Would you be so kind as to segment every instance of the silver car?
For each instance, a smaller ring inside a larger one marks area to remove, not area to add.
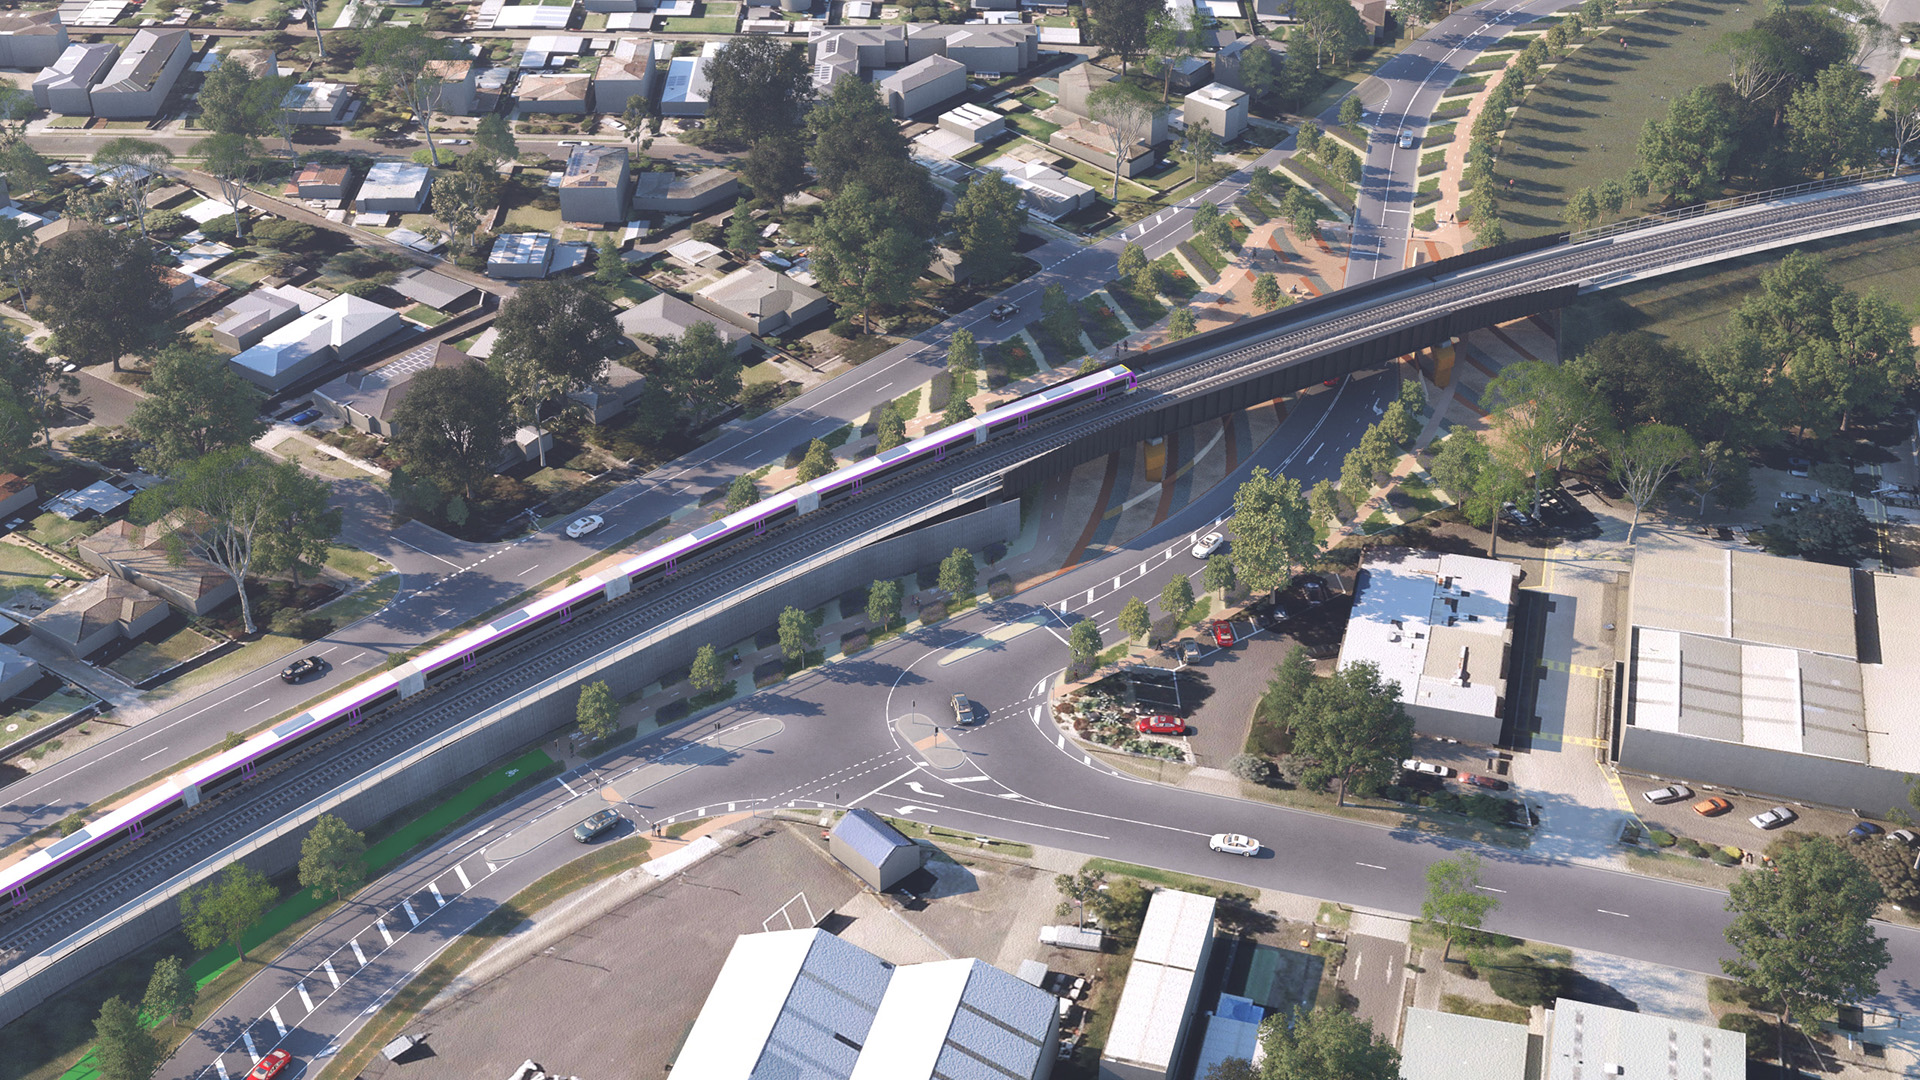
[[[1753,816],[1749,820],[1754,827],[1764,830],[1770,830],[1785,826],[1797,820],[1797,813],[1784,806],[1778,806]]]
[[[1643,796],[1649,803],[1660,805],[1680,801],[1692,797],[1694,791],[1685,785],[1676,784],[1654,790],[1644,792]]]

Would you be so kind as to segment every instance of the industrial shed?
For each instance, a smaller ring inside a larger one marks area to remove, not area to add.
[[[926,850],[913,842],[872,812],[864,809],[853,809],[844,816],[830,833],[829,848],[832,855],[870,886],[881,891],[887,890],[925,865]]]
[[[1215,898],[1162,888],[1154,893],[1146,914],[1100,1064],[1100,1080],[1159,1080],[1177,1073],[1190,1020],[1198,1006],[1214,939]]]

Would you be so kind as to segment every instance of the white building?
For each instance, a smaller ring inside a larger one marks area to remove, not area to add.
[[[1234,140],[1248,125],[1248,93],[1215,81],[1188,94],[1184,97],[1183,122],[1190,127],[1199,126],[1209,127],[1223,142]]]
[[[431,177],[429,166],[387,161],[375,163],[369,170],[354,201],[355,210],[363,212],[390,213],[417,213],[426,208]]]
[[[281,109],[289,122],[298,125],[337,125],[343,122],[353,99],[353,88],[346,85],[321,80],[290,86],[281,104]]]
[[[1175,1075],[1179,1067],[1190,1020],[1198,1005],[1214,940],[1215,898],[1163,888],[1156,891],[1150,901],[1100,1064],[1100,1080],[1158,1080]]]
[[[990,167],[999,170],[1006,179],[1022,192],[1024,201],[1035,215],[1052,221],[1097,202],[1097,194],[1094,188],[1043,164],[1003,156],[990,163]]]
[[[489,277],[500,279],[543,278],[547,276],[554,253],[554,239],[549,234],[507,234],[497,237],[489,255],[486,272]]]
[[[698,57],[680,57],[672,59],[667,71],[660,104],[661,115],[681,117],[703,117],[707,114],[710,83],[706,68],[723,47],[725,42],[707,42]]]
[[[342,294],[262,337],[259,343],[230,359],[240,375],[271,393],[277,393],[335,361],[351,360],[396,334],[407,325],[397,312],[373,301]]]
[[[0,12],[0,67],[28,70],[42,69],[55,63],[69,46],[68,33],[58,10]]]
[[[940,105],[965,92],[967,87],[967,70],[964,64],[940,55],[931,55],[887,76],[878,85],[881,96],[897,118],[908,118]]]
[[[937,121],[941,129],[961,136],[973,144],[981,144],[993,141],[1006,133],[1006,119],[1004,115],[976,104],[966,103],[942,114]]]

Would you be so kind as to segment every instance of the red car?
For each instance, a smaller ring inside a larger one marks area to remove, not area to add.
[[[248,1080],[271,1080],[284,1070],[290,1061],[290,1054],[285,1049],[275,1049],[261,1059],[248,1075]]]
[[[1214,621],[1210,624],[1209,629],[1217,645],[1223,649],[1231,648],[1235,643],[1235,635],[1231,623],[1224,621]]]
[[[1179,718],[1168,715],[1143,716],[1136,722],[1136,727],[1139,732],[1145,734],[1184,735],[1186,730],[1185,722]]]
[[[1497,778],[1468,773],[1460,777],[1461,782],[1468,785],[1489,790],[1500,791],[1508,790],[1510,786],[1508,782]]]

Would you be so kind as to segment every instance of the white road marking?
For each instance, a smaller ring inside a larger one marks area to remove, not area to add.
[[[440,907],[444,907],[446,902],[445,898],[437,887],[437,883],[429,882],[428,887],[432,894],[436,902],[436,910]]]
[[[282,1019],[277,1006],[269,1008],[269,1017],[278,1031],[281,1038],[284,1039],[288,1031]]]
[[[1357,865],[1378,870],[1386,870],[1386,867],[1363,862],[1356,862]]]
[[[1623,918],[1631,918],[1627,914],[1606,909],[1595,909],[1600,913]]]
[[[906,785],[917,794],[922,796],[944,798],[948,796],[939,793],[927,791],[918,781],[908,781]]]
[[[263,700],[247,707],[242,711],[251,711],[265,705],[270,703],[272,699],[263,699]]]
[[[139,761],[144,761],[166,751],[168,747],[163,747],[140,758]]]
[[[1476,885],[1475,887],[1484,891],[1495,893],[1500,893],[1505,894],[1507,890],[1481,885]]]
[[[314,1004],[305,986],[304,981],[297,984],[298,993],[309,1015],[314,1009]]]
[[[383,919],[378,919],[376,924],[380,932],[388,947],[392,946],[394,939]]]
[[[353,952],[360,967],[365,968],[367,961],[359,943],[356,938],[350,941]]]
[[[454,869],[462,884],[463,890],[470,890],[473,885],[461,865],[456,864]]]
[[[214,1061],[214,1065],[221,1079],[222,1080],[230,1080],[230,1075],[225,1067],[223,1058],[217,1056]]]
[[[904,815],[916,812],[933,813],[938,812],[937,808],[919,806],[917,805],[905,805],[897,808],[897,813]]]
[[[246,1049],[247,1053],[256,1066],[262,1057],[257,1051],[249,1030],[243,1030],[242,1036]]]
[[[496,872],[498,868],[496,864],[490,861],[486,863],[490,874]]]
[[[402,907],[413,926],[416,927],[420,924],[420,919],[412,907],[409,900],[402,900]],[[384,923],[382,927],[384,932]]]
[[[340,985],[340,980],[332,965],[330,959],[323,962],[322,968],[327,975],[333,987],[337,990]]]

